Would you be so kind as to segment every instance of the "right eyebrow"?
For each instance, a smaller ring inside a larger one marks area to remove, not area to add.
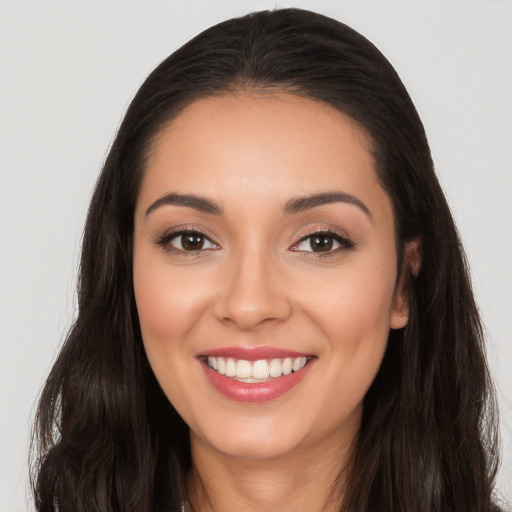
[[[333,191],[331,192],[322,193],[306,196],[302,196],[294,198],[287,202],[284,208],[284,214],[288,215],[297,213],[320,206],[333,203],[340,202],[354,205],[364,212],[371,220],[372,218],[369,208],[358,198],[353,195],[339,191]]]
[[[216,215],[222,215],[222,210],[216,203],[209,199],[204,197],[191,194],[187,194],[169,193],[158,199],[149,206],[145,213],[146,216],[158,208],[167,205],[183,206],[195,209],[201,212]]]

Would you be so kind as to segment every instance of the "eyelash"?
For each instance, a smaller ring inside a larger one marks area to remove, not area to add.
[[[324,229],[315,230],[302,237],[290,247],[291,252],[307,253],[312,257],[326,257],[331,256],[341,251],[347,251],[355,248],[355,243],[347,236],[336,231]],[[190,228],[180,230],[165,234],[156,241],[156,244],[162,248],[165,252],[180,255],[195,255],[210,250],[214,250],[221,247],[202,231],[196,228]],[[171,241],[185,235],[199,235],[206,241],[217,248],[202,248],[195,250],[188,250],[175,248],[171,245]],[[324,252],[306,251],[293,248],[316,236],[328,238],[333,240],[340,245],[333,250],[328,250]]]
[[[157,240],[156,244],[162,248],[165,252],[174,254],[183,255],[187,254],[190,255],[197,255],[197,254],[208,250],[212,250],[211,248],[205,249],[191,250],[179,249],[172,246],[171,243],[173,240],[186,235],[200,235],[206,241],[213,245],[219,247],[218,244],[211,240],[211,238],[202,231],[196,228],[190,228],[171,232],[164,235]]]
[[[307,253],[309,257],[322,258],[332,256],[340,252],[354,249],[356,245],[346,234],[342,234],[336,231],[327,229],[318,229],[320,230],[315,230],[301,237],[299,241],[294,244],[290,249],[295,252]],[[294,248],[309,239],[311,245],[311,240],[315,237],[323,237],[331,239],[337,242],[340,246],[333,250],[329,250],[324,252],[306,251],[302,251]]]

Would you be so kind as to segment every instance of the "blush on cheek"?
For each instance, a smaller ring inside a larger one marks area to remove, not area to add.
[[[357,283],[347,283],[334,290],[325,292],[322,300],[317,302],[322,306],[317,311],[324,320],[320,325],[331,326],[339,333],[345,333],[346,339],[364,337],[364,333],[370,333],[376,330],[386,332],[389,326],[389,312],[392,302],[392,289],[368,286],[363,280]]]
[[[171,268],[167,265],[163,265],[159,268],[153,264],[144,265],[144,261],[140,258],[134,272],[134,290],[141,330],[146,340],[160,340],[164,342],[173,339],[180,339],[186,337],[187,333],[198,325],[201,316],[208,302],[208,292],[209,288],[202,284],[200,279],[196,279],[185,272]]]

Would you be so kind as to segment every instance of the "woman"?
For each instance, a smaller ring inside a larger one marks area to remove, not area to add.
[[[459,240],[447,205],[435,175],[423,127],[410,98],[392,67],[371,43],[343,24],[307,11],[284,9],[227,21],[202,33],[165,60],[146,80],[130,106],[102,171],[91,203],[84,237],[79,286],[79,314],[48,380],[40,402],[37,424],[41,456],[34,487],[38,511],[129,510],[480,511],[496,510],[491,495],[496,466],[496,427],[493,417],[493,399],[483,352],[481,329]]]

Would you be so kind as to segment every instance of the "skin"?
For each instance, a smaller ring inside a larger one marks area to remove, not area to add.
[[[160,132],[154,144],[140,190],[135,215],[134,258],[134,288],[146,353],[161,387],[190,427],[194,469],[189,478],[189,492],[196,511],[336,511],[337,501],[327,499],[360,426],[363,399],[381,363],[390,328],[402,328],[407,322],[406,294],[398,277],[392,202],[377,180],[370,142],[364,132],[345,115],[323,104],[288,94],[257,94],[253,93],[202,99],[192,104]],[[206,378],[197,356],[210,349],[229,346],[262,346],[267,345],[315,355],[306,378],[280,398],[261,403],[242,403],[221,395]],[[348,202],[334,202],[291,214],[283,214],[283,207],[293,198],[337,190],[357,198],[369,210]],[[220,207],[222,214],[204,213],[188,206],[168,204],[148,209],[155,201],[169,193],[202,195]],[[201,230],[210,240],[201,251],[181,251],[181,237],[159,245],[163,236],[182,227]],[[308,234],[330,229],[350,239],[354,247],[333,246],[333,251],[323,254],[312,252]]]

